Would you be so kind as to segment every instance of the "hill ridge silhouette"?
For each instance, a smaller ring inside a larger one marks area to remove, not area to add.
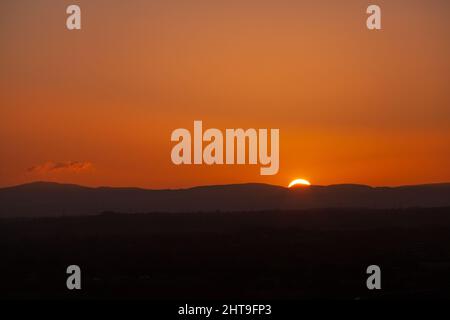
[[[0,217],[27,217],[74,215],[91,215],[106,211],[129,213],[160,212],[188,212],[287,210],[322,208],[368,208],[375,209],[421,207],[443,207],[450,206],[450,183],[439,183],[390,187],[375,187],[359,184],[337,184],[325,186],[315,185],[291,189],[285,187],[261,183],[249,183],[200,186],[178,189],[148,189],[132,187],[91,187],[53,182],[37,181],[32,183],[0,188]]]

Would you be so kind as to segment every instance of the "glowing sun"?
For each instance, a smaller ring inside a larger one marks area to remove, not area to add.
[[[311,184],[310,182],[304,179],[296,179],[292,181],[291,181],[288,186],[288,188],[290,188],[296,186],[310,186]]]

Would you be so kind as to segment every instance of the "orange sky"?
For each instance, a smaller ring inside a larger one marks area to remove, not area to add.
[[[396,185],[450,181],[450,26],[448,1],[373,1],[382,7],[382,31],[368,31],[365,26],[367,1],[180,1],[49,1],[39,0],[21,1],[5,0],[0,2],[0,151],[0,187],[37,180],[68,182],[87,185],[136,186],[152,188],[171,188],[197,185],[248,182],[263,182],[285,185],[294,178],[307,178],[314,184],[359,183],[374,185]],[[259,176],[259,166],[175,166],[170,161],[171,131],[183,127],[192,130],[193,120],[202,120],[205,128],[280,128],[280,172],[274,176]],[[65,29],[66,6],[77,3],[82,9],[82,31],[69,31]]]

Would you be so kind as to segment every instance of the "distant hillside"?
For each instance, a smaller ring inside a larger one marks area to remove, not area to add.
[[[395,187],[373,187],[362,185],[343,185],[315,186],[293,189],[263,184],[241,184],[197,187],[188,189],[166,190],[151,190],[135,188],[112,188],[108,187],[92,188],[75,185],[39,182],[0,189],[0,217],[86,215],[109,211],[128,213],[151,212],[240,211],[280,210],[322,208],[395,208],[418,207],[439,207],[450,206],[450,183]]]

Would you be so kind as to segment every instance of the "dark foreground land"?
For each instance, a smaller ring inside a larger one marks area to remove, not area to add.
[[[450,298],[450,208],[388,210],[342,209],[276,212],[119,214],[107,213],[96,216],[0,220],[0,298],[89,298],[198,299],[303,299],[316,298],[359,299],[372,298],[390,299],[403,298]],[[73,264],[80,265],[82,272],[82,290],[75,292],[66,289],[66,267]],[[366,267],[373,264],[380,265],[382,273],[382,291],[369,291],[366,287]]]

